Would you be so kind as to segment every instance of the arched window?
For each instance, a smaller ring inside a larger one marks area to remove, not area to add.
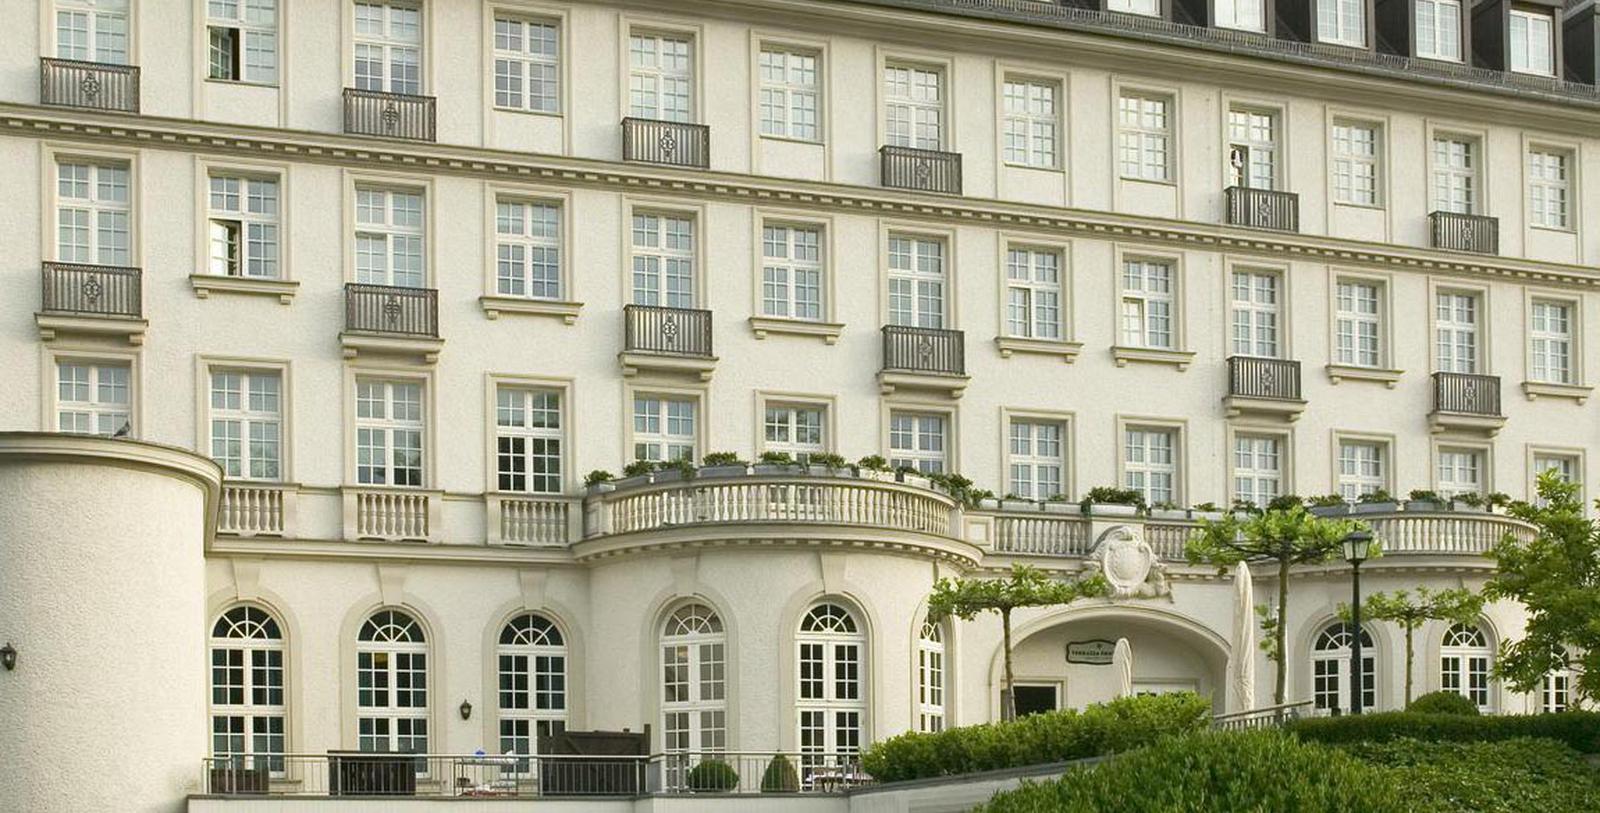
[[[1322,629],[1315,639],[1312,652],[1313,699],[1315,712],[1324,714],[1347,713],[1353,708],[1349,679],[1351,635],[1348,625],[1337,621]],[[1362,707],[1367,711],[1374,711],[1376,704],[1375,679],[1375,660],[1376,650],[1369,632],[1364,627],[1361,632],[1362,657],[1360,682]]]
[[[552,736],[564,730],[567,705],[567,650],[560,630],[547,617],[527,612],[514,618],[501,630],[497,650],[499,728],[501,754],[537,754],[539,738]]]
[[[215,622],[210,640],[212,756],[234,758],[237,765],[247,769],[267,768],[271,773],[281,775],[284,770],[285,735],[284,642],[279,623],[265,610],[243,604],[227,611]]]
[[[358,745],[361,751],[412,753],[427,753],[429,744],[427,646],[422,627],[408,614],[395,610],[380,610],[369,617],[360,629],[357,644],[358,699],[357,706]],[[425,770],[425,764],[418,760],[419,771]]]
[[[1441,689],[1458,693],[1468,698],[1484,712],[1492,711],[1489,687],[1489,676],[1493,654],[1484,631],[1479,626],[1457,624],[1447,630],[1442,641],[1440,667],[1441,671]]]
[[[812,607],[802,619],[797,636],[797,709],[799,740],[804,777],[810,777],[815,771],[853,761],[860,750],[866,703],[865,651],[866,639],[853,613],[837,604],[824,603]]]
[[[1544,713],[1559,713],[1567,711],[1571,708],[1571,691],[1574,673],[1570,665],[1570,660],[1565,650],[1557,649],[1554,654],[1561,665],[1547,673],[1543,681],[1541,709]]]
[[[703,604],[688,604],[678,608],[667,618],[661,640],[662,666],[662,722],[664,749],[671,752],[714,753],[726,750],[726,636],[720,616]]]
[[[926,732],[943,731],[945,724],[945,657],[946,651],[942,626],[931,621],[925,621],[922,626],[917,643],[918,730]]]

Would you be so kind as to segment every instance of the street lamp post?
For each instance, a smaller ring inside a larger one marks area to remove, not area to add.
[[[1358,715],[1362,713],[1363,705],[1361,626],[1361,594],[1359,576],[1359,567],[1369,557],[1373,536],[1369,531],[1355,531],[1346,536],[1342,543],[1345,557],[1352,567],[1351,641],[1350,682],[1350,713]]]

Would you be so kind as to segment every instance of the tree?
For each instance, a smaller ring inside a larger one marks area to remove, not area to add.
[[[1187,543],[1185,553],[1189,563],[1216,564],[1220,573],[1240,562],[1273,562],[1277,565],[1277,617],[1266,617],[1261,628],[1270,635],[1260,644],[1276,666],[1275,704],[1282,705],[1285,701],[1287,676],[1284,664],[1285,634],[1283,620],[1286,616],[1289,592],[1289,574],[1292,566],[1299,564],[1319,564],[1327,561],[1340,549],[1342,540],[1351,533],[1363,527],[1361,523],[1319,517],[1311,514],[1301,505],[1252,513],[1245,520],[1234,514],[1219,520],[1201,520],[1200,526]],[[1266,616],[1264,606],[1257,611]]]
[[[1573,693],[1579,699],[1600,697],[1600,585],[1600,527],[1585,515],[1576,484],[1564,481],[1554,470],[1540,474],[1536,487],[1544,505],[1521,503],[1510,506],[1510,515],[1536,525],[1539,532],[1530,540],[1522,541],[1509,534],[1489,552],[1498,568],[1483,590],[1488,600],[1511,599],[1523,604],[1527,619],[1523,638],[1502,647],[1493,671],[1517,693],[1538,690],[1549,671],[1567,666],[1567,653],[1576,651],[1581,668],[1576,671]]]
[[[1404,589],[1389,594],[1375,593],[1362,601],[1361,614],[1363,618],[1396,623],[1403,629],[1405,644],[1405,699],[1408,707],[1413,699],[1413,675],[1414,631],[1426,621],[1439,620],[1463,624],[1473,624],[1482,612],[1485,601],[1483,597],[1463,588],[1448,589],[1434,592],[1425,587],[1419,587],[1414,598]],[[1348,605],[1340,605],[1340,616],[1348,622],[1350,614]]]
[[[1017,608],[1064,605],[1079,599],[1104,596],[1108,586],[1100,575],[1074,581],[1058,581],[1036,567],[1013,564],[1009,578],[983,578],[939,579],[928,601],[928,618],[936,623],[951,615],[968,621],[982,612],[994,612],[1000,615],[1003,631],[1004,663],[1004,701],[1002,705],[1002,718],[1014,717],[1011,614]]]

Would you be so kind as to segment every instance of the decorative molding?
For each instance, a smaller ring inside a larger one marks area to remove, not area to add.
[[[296,280],[258,279],[207,274],[192,274],[189,278],[193,290],[197,298],[206,299],[213,293],[227,293],[271,297],[277,297],[281,304],[287,305],[291,303],[298,290],[300,283]]]
[[[547,300],[518,297],[510,297],[485,295],[478,298],[487,319],[496,320],[503,314],[520,314],[558,318],[568,325],[574,324],[583,306],[583,302]]]
[[[1069,364],[1075,362],[1083,346],[1082,342],[1058,340],[1045,340],[1019,337],[997,336],[994,341],[1002,358],[1008,358],[1017,353],[1060,357],[1063,362]]]
[[[1329,363],[1326,367],[1328,378],[1332,384],[1337,385],[1346,379],[1364,381],[1382,382],[1390,389],[1395,388],[1404,371],[1396,369],[1378,368]]]
[[[836,343],[844,327],[842,323],[755,316],[751,316],[748,320],[754,337],[759,340],[764,340],[771,334],[783,334],[799,336],[813,336],[822,338],[825,344],[832,345]]]
[[[1528,401],[1535,401],[1542,397],[1551,398],[1564,398],[1573,400],[1579,405],[1583,405],[1594,389],[1590,386],[1529,381],[1523,381],[1522,388]]]
[[[1117,367],[1125,367],[1131,362],[1173,365],[1179,372],[1186,371],[1196,354],[1191,351],[1131,347],[1116,345],[1111,348],[1112,356]]]

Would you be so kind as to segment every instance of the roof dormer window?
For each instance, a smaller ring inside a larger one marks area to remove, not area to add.
[[[1547,76],[1554,75],[1553,15],[1515,8],[1510,10],[1508,24],[1507,67],[1509,71]]]

